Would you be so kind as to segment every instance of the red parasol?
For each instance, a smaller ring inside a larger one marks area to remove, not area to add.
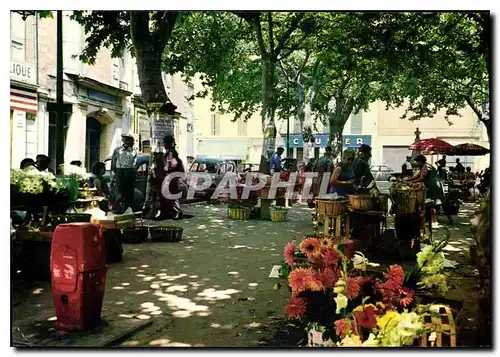
[[[463,144],[455,145],[455,149],[456,149],[455,153],[452,155],[471,156],[481,156],[490,153],[490,150],[483,147],[479,145],[470,143],[465,143]]]
[[[439,139],[432,138],[430,139],[423,139],[416,142],[410,145],[409,148],[411,150],[415,150],[424,152],[430,154],[450,154],[455,152],[455,147],[452,145],[444,141]]]

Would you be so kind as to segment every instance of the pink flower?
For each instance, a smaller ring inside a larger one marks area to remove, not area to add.
[[[289,276],[289,284],[292,290],[292,294],[295,295],[299,293],[308,289],[311,281],[315,280],[314,271],[310,268],[305,269],[303,268],[293,269]]]
[[[337,265],[341,258],[340,253],[334,248],[327,248],[325,252],[323,254],[323,259],[325,267],[331,267]]]
[[[284,251],[284,256],[286,261],[289,266],[293,266],[294,262],[294,254],[296,247],[296,246],[295,242],[291,241],[293,242],[288,243],[285,248]]]
[[[401,266],[397,265],[391,265],[389,268],[388,273],[384,273],[384,276],[387,280],[387,287],[392,288],[395,290],[401,288],[404,280],[404,272]]]

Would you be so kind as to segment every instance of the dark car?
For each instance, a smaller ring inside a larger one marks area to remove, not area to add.
[[[190,165],[187,175],[187,182],[189,183],[192,173],[207,173],[211,175],[212,183],[209,188],[199,192],[195,192],[195,197],[205,197],[209,200],[216,188],[219,184],[226,173],[231,172],[236,175],[236,164],[231,160],[227,160],[215,158],[198,158]]]

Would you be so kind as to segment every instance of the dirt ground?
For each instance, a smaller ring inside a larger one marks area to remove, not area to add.
[[[296,205],[290,210],[287,222],[277,223],[256,220],[246,221],[232,221],[227,218],[227,207],[222,204],[214,205],[197,204],[184,207],[185,212],[196,217],[175,222],[184,228],[183,243],[162,243],[124,244],[123,262],[108,265],[103,314],[132,318],[152,319],[153,324],[129,338],[123,345],[143,347],[149,346],[255,347],[264,345],[263,340],[272,341],[278,330],[284,328],[284,306],[289,296],[287,288],[273,289],[276,279],[268,277],[273,265],[281,264],[283,248],[290,241],[311,233],[311,210],[305,205]],[[468,236],[469,228],[468,221],[475,208],[471,203],[462,207],[456,223],[450,227],[452,240],[446,250],[447,257],[461,264],[450,272],[449,283],[451,287],[447,298],[463,301],[464,308],[459,320],[464,333],[462,342],[473,341],[476,283],[469,257],[469,246],[472,241]],[[12,294],[12,322],[21,320],[53,308],[50,283],[34,282],[17,285]],[[161,225],[171,225],[172,221],[164,221]],[[159,225],[150,221],[144,223]]]

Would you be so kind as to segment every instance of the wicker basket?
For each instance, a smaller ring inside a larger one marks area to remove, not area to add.
[[[271,220],[273,222],[281,222],[285,221],[288,211],[285,209],[272,209],[270,210]]]
[[[371,196],[365,195],[350,195],[346,196],[348,197],[351,207],[355,210],[363,211],[370,210],[373,208],[373,199]]]
[[[347,210],[347,200],[324,200],[318,199],[316,201],[317,209],[317,213],[319,214],[331,216],[338,216],[344,214]]]
[[[425,205],[425,189],[423,188],[421,189],[417,189],[414,191],[416,195],[416,203],[417,207],[424,207]]]
[[[456,347],[456,327],[451,309],[445,305],[437,304],[430,307],[431,311],[438,314],[438,316],[426,316],[424,322],[427,328],[434,332],[424,334],[420,338],[419,345],[422,347]]]
[[[81,213],[68,213],[70,214],[56,215],[50,215],[50,222],[55,226],[66,223],[85,222],[91,222],[92,215],[91,214]]]
[[[178,242],[182,240],[183,227],[174,226],[166,226],[164,227],[151,227],[150,232],[152,241],[159,242]]]
[[[228,210],[228,216],[230,219],[237,220],[248,220],[250,219],[251,209],[244,207],[229,207]]]
[[[417,196],[414,190],[391,190],[392,212],[394,214],[410,214],[416,212],[416,208]]]
[[[137,227],[133,228],[126,228],[122,230],[122,234],[121,238],[123,243],[131,243],[135,244],[137,243],[141,243],[147,240],[148,234],[148,229],[145,227]]]
[[[378,211],[387,212],[388,210],[388,204],[389,196],[384,194],[380,194],[382,195],[378,195],[376,199],[377,203],[376,207]]]

